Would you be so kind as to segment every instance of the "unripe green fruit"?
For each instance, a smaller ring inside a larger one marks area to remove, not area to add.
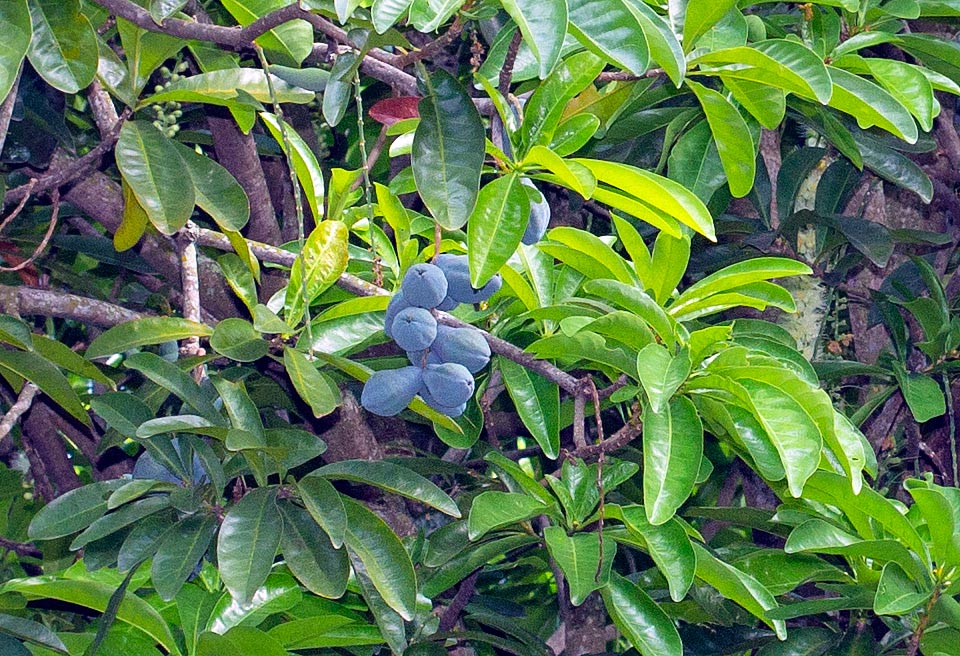
[[[521,239],[522,243],[529,245],[535,244],[541,240],[545,234],[548,228],[551,215],[551,210],[542,193],[537,188],[532,181],[526,178],[522,178],[522,184],[537,192],[529,196],[539,196],[539,201],[531,201],[530,206],[530,214],[524,234]]]
[[[361,396],[361,406],[370,412],[382,416],[394,416],[406,408],[416,395],[422,384],[422,370],[418,367],[409,366],[398,369],[377,371],[365,383]]]
[[[435,399],[438,404],[447,408],[453,408],[467,402],[474,392],[474,379],[471,373],[462,365],[455,363],[444,363],[442,364],[428,364],[423,371],[423,383],[428,393]]]
[[[438,326],[437,337],[431,348],[431,354],[435,354],[441,362],[462,364],[470,373],[475,373],[486,367],[489,362],[491,353],[489,345],[480,332],[470,328],[457,328],[446,326]]]
[[[502,284],[502,279],[498,274],[491,278],[482,288],[478,289],[471,286],[468,260],[466,255],[457,255],[443,254],[437,258],[436,265],[443,271],[448,283],[447,296],[452,300],[459,303],[475,304],[488,299],[499,290]]]
[[[416,307],[411,307],[400,311],[396,316],[391,327],[392,337],[401,348],[407,351],[416,351],[425,349],[431,346],[436,337],[437,331],[437,324],[435,319],[428,310]]]
[[[765,40],[767,38],[766,27],[760,16],[749,14],[744,16],[748,30],[748,41],[753,42],[757,42]]]
[[[401,286],[405,298],[409,304],[418,307],[430,309],[434,308],[441,304],[447,295],[448,283],[443,271],[437,266],[427,263],[419,263],[410,267],[404,277]]]
[[[424,386],[422,386],[419,393],[421,397],[428,406],[447,416],[454,418],[462,415],[466,408],[466,403],[451,407],[440,404],[437,401]]]
[[[392,324],[399,312],[411,306],[406,300],[402,291],[398,291],[389,302],[386,310],[384,326],[384,330],[387,336],[392,338]]]

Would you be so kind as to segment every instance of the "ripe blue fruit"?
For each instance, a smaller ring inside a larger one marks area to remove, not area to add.
[[[411,306],[406,300],[402,291],[396,292],[388,304],[385,316],[384,330],[387,336],[392,338],[392,324],[399,312]]]
[[[498,274],[491,278],[482,288],[478,289],[471,286],[468,259],[466,255],[458,255],[444,254],[437,257],[436,264],[443,272],[448,282],[447,295],[451,300],[460,303],[474,304],[488,299],[499,290],[502,284],[502,279]]]
[[[522,243],[529,245],[534,244],[541,240],[548,228],[551,215],[550,207],[543,195],[530,179],[522,178],[522,184],[537,192],[529,196],[539,196],[539,201],[530,203],[530,213],[525,232],[521,239]]]
[[[431,348],[431,353],[436,355],[440,362],[461,364],[471,373],[476,373],[485,367],[489,362],[491,353],[489,345],[480,332],[470,328],[458,328],[446,326],[438,326],[437,336]]]
[[[364,385],[361,395],[361,406],[370,412],[382,416],[394,416],[407,407],[419,390],[422,384],[422,371],[419,367],[409,366],[398,369],[377,371],[373,374]]]
[[[419,393],[421,397],[428,406],[441,413],[454,418],[462,415],[466,408],[466,403],[451,407],[439,404],[433,396],[427,391],[426,387],[422,385]]]
[[[467,402],[474,392],[474,379],[471,373],[462,365],[455,363],[444,363],[442,364],[428,364],[423,371],[423,383],[427,391],[436,401],[439,405],[449,408],[453,408]]]
[[[407,351],[416,351],[428,348],[436,338],[437,330],[436,320],[428,310],[416,307],[409,307],[398,312],[391,326],[392,337],[401,348]]]
[[[410,267],[404,277],[401,286],[406,301],[413,306],[430,309],[434,308],[441,304],[447,295],[448,283],[443,271],[437,266],[427,263],[418,263]]]
[[[443,311],[448,312],[453,310],[460,304],[454,300],[448,295],[444,299],[437,307],[437,309]]]
[[[441,361],[432,348],[428,350],[407,351],[406,354],[409,360],[413,366],[423,367],[427,364],[439,364]]]

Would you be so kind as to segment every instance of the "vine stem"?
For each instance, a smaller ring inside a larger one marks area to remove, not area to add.
[[[906,656],[916,656],[918,653],[921,639],[929,623],[931,614],[935,605],[937,602],[942,591],[939,583],[934,589],[916,628],[910,637],[906,652]]]
[[[357,109],[358,143],[362,165],[361,166],[365,201],[367,209],[368,228],[371,251],[373,258],[373,269],[374,283],[381,287],[383,283],[382,261],[378,254],[374,230],[375,220],[373,209],[372,188],[370,177],[370,166],[366,147],[365,130],[359,70],[355,70],[353,82]]]
[[[951,380],[948,373],[943,373],[942,377],[948,412],[949,426],[949,438],[951,458],[951,473],[952,477],[951,484],[957,487],[960,476],[958,474],[958,467],[959,469],[956,433],[956,421],[954,403]]]
[[[294,199],[298,233],[298,250],[301,261],[301,301],[304,307],[304,317],[308,348],[308,356],[313,347],[312,329],[309,302],[307,295],[307,285],[306,264],[303,258],[303,254],[305,242],[304,213],[299,183],[292,161],[293,147],[284,119],[282,110],[269,69],[269,65],[262,47],[254,42],[253,47],[257,53],[267,81],[268,91],[278,123]],[[316,222],[320,221],[323,217],[315,217]]]

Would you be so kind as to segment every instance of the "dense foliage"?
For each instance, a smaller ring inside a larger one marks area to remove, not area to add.
[[[233,654],[581,654],[634,651],[642,655],[960,654],[960,481],[954,401],[960,330],[956,314],[960,147],[955,110],[960,83],[957,0],[819,0],[799,5],[707,0],[107,0],[0,0],[0,246],[0,551],[0,652],[6,655]]]

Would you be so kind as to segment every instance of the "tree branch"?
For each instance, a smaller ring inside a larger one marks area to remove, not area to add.
[[[67,293],[21,286],[16,287],[0,285],[0,313],[14,316],[27,315],[40,315],[50,317],[71,319],[103,328],[108,328],[120,323],[148,316],[111,303]]]
[[[19,556],[23,557],[42,558],[42,552],[32,545],[17,542],[0,536],[0,548],[15,552]]]
[[[3,440],[20,418],[30,407],[34,397],[38,391],[38,388],[30,382],[25,382],[17,399],[0,421],[0,440]]]

